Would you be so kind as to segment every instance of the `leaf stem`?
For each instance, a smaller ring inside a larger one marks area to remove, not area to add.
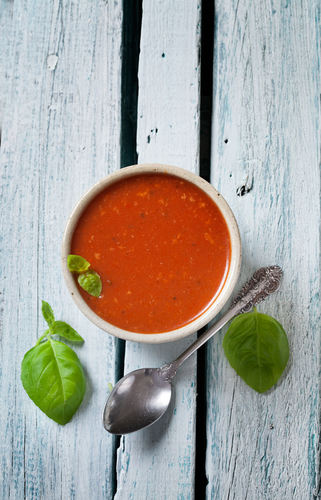
[[[50,330],[48,329],[40,336],[35,344],[35,346],[39,345],[42,340],[46,337],[49,338],[48,335]]]

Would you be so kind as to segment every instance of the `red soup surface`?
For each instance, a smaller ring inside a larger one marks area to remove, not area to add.
[[[93,200],[81,216],[73,236],[71,253],[82,256],[90,262],[92,268],[100,275],[102,282],[102,294],[98,299],[79,288],[83,297],[94,312],[108,322],[120,328],[137,333],[158,333],[170,331],[186,325],[198,317],[211,305],[222,289],[228,272],[231,253],[230,237],[227,225],[217,205],[199,188],[180,178],[166,174],[140,174],[119,181],[108,187]]]

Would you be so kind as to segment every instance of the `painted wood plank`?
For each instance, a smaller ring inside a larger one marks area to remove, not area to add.
[[[5,0],[0,0],[0,38],[1,42],[0,47],[0,145],[1,143],[1,133],[3,120],[4,110],[9,95],[9,91],[11,80],[11,71],[13,63],[13,54],[12,33],[13,3]]]
[[[320,74],[320,2],[286,2],[217,0],[215,13],[214,98],[212,153],[212,182],[228,201],[238,220],[243,244],[243,259],[240,284],[262,265],[279,264],[285,272],[282,290],[259,306],[259,310],[277,318],[288,333],[291,352],[288,368],[275,388],[263,395],[256,394],[240,379],[229,365],[222,350],[223,332],[215,336],[208,346],[207,367],[207,392],[208,410],[207,433],[207,499],[291,499],[316,498],[320,493],[320,423],[320,187],[320,110],[319,106]]]
[[[2,213],[1,222],[2,250],[0,384],[1,398],[1,498],[106,499],[113,498],[114,439],[105,432],[101,424],[101,416],[108,382],[114,383],[116,356],[116,340],[95,327],[79,312],[71,299],[63,282],[60,261],[61,238],[68,215],[82,193],[95,182],[120,166],[120,97],[122,12],[120,3],[109,1],[105,2],[59,1],[47,2],[16,0],[13,6],[13,31],[9,41],[15,54],[10,94],[4,112],[1,151],[1,172]],[[39,311],[42,298],[51,303],[58,319],[67,320],[85,339],[85,345],[76,349],[87,375],[87,389],[83,404],[70,423],[63,427],[51,421],[34,406],[25,393],[20,382],[20,364],[24,353],[30,348],[46,327]]]
[[[200,64],[199,60],[200,28],[200,2],[188,1],[172,2],[168,0],[144,0],[143,9],[139,73],[138,120],[137,143],[139,163],[155,162],[175,165],[199,173],[199,112]],[[194,499],[195,450],[196,370],[196,357],[192,357],[180,369],[173,382],[174,390],[171,406],[163,418],[151,427],[122,438],[118,456],[116,500],[137,499]],[[183,341],[155,346],[126,342],[125,373],[140,367],[156,367],[174,359],[194,340],[193,336]]]

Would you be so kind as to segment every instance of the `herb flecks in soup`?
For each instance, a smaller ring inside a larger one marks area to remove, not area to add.
[[[100,276],[102,283],[102,295],[98,298],[90,296],[80,288],[80,292],[93,311],[106,321],[120,328],[137,333],[158,333],[170,331],[186,325],[201,315],[213,302],[223,287],[229,267],[231,252],[230,237],[226,223],[217,205],[199,188],[180,178],[165,174],[141,174],[121,180],[108,187],[93,200],[81,216],[73,236],[71,252],[87,259]]]

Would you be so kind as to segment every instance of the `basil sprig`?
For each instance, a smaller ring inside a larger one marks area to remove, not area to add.
[[[289,346],[287,336],[281,324],[271,317],[257,312],[256,307],[252,312],[246,313],[235,318],[229,327],[223,341],[223,347],[228,360],[231,365],[242,379],[253,389],[260,393],[266,392],[279,380],[287,364],[289,357]]]
[[[102,289],[102,284],[101,280],[99,276],[94,270],[90,269],[90,264],[87,260],[80,256],[76,255],[68,255],[67,262],[68,269],[73,272],[78,274],[78,282],[81,287],[91,295],[96,297],[100,296]]]
[[[51,306],[46,302],[42,300],[42,313],[49,327],[37,341],[34,347],[25,354],[21,367],[21,380],[24,388],[31,399],[47,416],[59,424],[64,425],[68,423],[82,402],[86,387],[85,375],[79,359],[74,351],[64,343],[53,339],[51,335],[58,335],[71,341],[78,342],[83,341],[82,337],[69,325],[62,321],[56,321]]]

